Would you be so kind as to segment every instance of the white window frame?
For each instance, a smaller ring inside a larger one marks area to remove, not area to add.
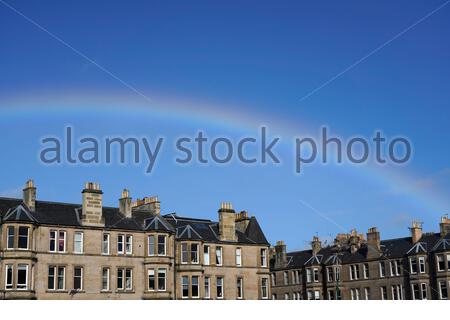
[[[156,242],[157,246],[156,248],[157,252],[154,254],[157,254],[159,256],[166,256],[167,254],[167,236],[165,235],[158,234],[156,238]],[[160,239],[164,239],[163,243],[162,241],[164,252],[160,253]]]
[[[196,243],[191,243],[190,246],[190,262],[193,264],[199,264],[200,262],[199,256],[200,244]],[[196,249],[196,251],[193,250],[194,246]],[[195,252],[195,256],[194,254]]]
[[[179,245],[181,246],[181,251],[180,249],[181,256],[180,258],[181,264],[188,264],[189,260],[189,245],[187,242],[183,242]]]
[[[386,276],[385,263],[386,262],[383,261],[379,262],[379,270],[380,278],[384,278]]]
[[[334,282],[334,280],[333,267],[328,267],[326,268],[327,276],[327,281],[330,282]]]
[[[261,279],[261,298],[264,299],[268,299],[269,295],[269,286],[268,282],[269,282],[268,278],[264,277],[262,278]]]
[[[217,276],[216,279],[216,298],[219,299],[224,299],[224,277],[222,276]],[[220,288],[221,295],[220,296],[218,295],[219,289]],[[220,281],[220,286],[219,284]]]
[[[422,300],[427,300],[428,298],[428,292],[427,283],[420,283],[420,288],[421,296]]]
[[[10,264],[7,264],[5,268],[5,290],[13,290],[14,286],[14,265]],[[8,282],[8,271],[10,270],[11,279]]]
[[[241,267],[242,265],[242,249],[239,247],[238,246],[235,250],[236,264],[236,266]]]
[[[190,284],[189,276],[182,276],[181,278],[181,282],[182,290],[181,295],[182,299],[187,299],[189,298]],[[183,294],[185,293],[185,289],[187,286],[187,295]],[[187,280],[187,281],[185,284],[185,280]]]
[[[108,292],[106,291],[110,291],[110,268],[108,267],[103,267],[102,270],[102,287],[101,291]],[[104,271],[106,271],[106,288],[104,288],[103,283],[104,285],[105,274],[104,276]]]
[[[313,281],[316,283],[318,283],[320,279],[319,280],[320,276],[319,270],[320,269],[316,268],[311,269],[313,270]]]
[[[208,245],[204,245],[203,250],[203,264],[206,265],[210,265],[210,246]]]
[[[155,250],[157,245],[155,245],[155,235],[150,235],[147,237],[148,245],[147,252],[148,256],[155,256],[156,250]]]
[[[422,273],[426,273],[426,268],[425,257],[421,256],[420,256],[418,260],[419,260],[418,263],[418,269],[419,273],[424,274]]]
[[[443,254],[439,254],[437,255],[436,256],[436,261],[437,271],[440,272],[444,272],[445,270],[445,256]],[[444,267],[443,269],[440,268],[439,263],[439,258],[442,258],[442,260]]]
[[[76,231],[75,233],[74,231],[74,239],[73,252],[76,254],[82,254],[84,251],[84,233],[80,231]],[[77,243],[81,244],[80,245],[79,251],[77,251]],[[81,237],[77,242],[77,235],[81,235]]]
[[[239,299],[239,300],[244,298],[243,278],[242,277],[238,277],[236,282],[237,290],[237,299]]]
[[[262,248],[260,251],[261,259],[261,267],[267,267],[267,250],[266,248]]]
[[[369,287],[366,287],[364,288],[365,300],[370,300],[370,289]]]
[[[149,268],[147,271],[147,290],[150,291],[156,291],[157,287],[157,282],[155,273],[155,269],[153,268]],[[153,279],[153,288],[150,287],[150,279],[151,275]]]
[[[191,276],[191,283],[190,287],[191,291],[191,297],[192,299],[196,299],[200,298],[200,277],[198,276]],[[194,296],[193,291],[195,285],[197,289],[197,295]],[[194,279],[196,279],[196,284],[194,284]]]
[[[204,298],[206,299],[210,299],[210,292],[211,286],[210,278],[209,276],[205,276],[204,281]]]
[[[117,252],[119,255],[123,255],[125,252],[125,235],[123,234],[118,234],[117,239]],[[119,249],[119,244],[121,247],[121,249]]]
[[[19,226],[17,229],[17,250],[28,250],[30,246],[30,228],[26,226]],[[19,245],[21,236],[20,233],[20,229],[22,228],[26,228],[27,230],[27,237],[26,235],[27,244],[26,248],[20,248]]]
[[[308,268],[306,269],[307,283],[311,283],[313,278],[312,273],[312,269],[310,268]]]
[[[381,288],[380,286],[381,300],[386,300],[388,299],[387,288],[386,286],[382,286]]]
[[[368,263],[364,263],[363,266],[363,275],[364,279],[369,279],[369,265]]]
[[[15,246],[15,237],[16,231],[14,226],[9,226],[8,225],[6,234],[7,236],[7,250],[14,250]],[[12,247],[9,246],[10,242],[10,238],[12,238]],[[10,235],[9,230],[12,230],[13,232],[12,236]]]
[[[411,286],[412,300],[421,300],[421,284],[417,283],[412,283]],[[414,286],[417,286],[418,296],[416,296],[414,288]]]
[[[289,285],[289,273],[288,271],[284,271],[283,273],[284,285]]]
[[[128,255],[132,255],[133,251],[133,236],[129,234],[128,233],[125,237],[125,254]]]
[[[412,274],[416,274],[418,270],[418,266],[416,257],[410,257],[409,259],[410,269],[410,273]],[[416,271],[413,270],[413,262],[417,263],[415,264],[416,268]]]
[[[132,291],[133,289],[133,269],[131,268],[125,268],[124,280],[125,288],[126,291]],[[127,279],[129,278],[130,279],[129,284],[130,284],[128,287]],[[129,271],[130,276],[128,277],[127,276],[127,271]]]
[[[84,268],[81,266],[75,266],[73,269],[73,282],[74,284],[73,289],[79,291],[83,291],[84,287]],[[81,270],[80,281],[80,287],[79,289],[75,289],[75,269],[79,269]]]
[[[58,232],[57,230],[57,243],[56,241],[57,247],[56,247],[57,252],[64,253],[66,252],[67,248],[67,232],[63,230],[59,230]],[[60,250],[59,249],[59,245],[61,238],[61,234],[64,234],[64,238],[63,236],[64,242],[63,240],[64,247],[62,251]]]
[[[167,269],[165,268],[158,268],[157,278],[157,289],[159,292],[163,292],[167,291]],[[160,275],[162,275],[163,273],[164,284],[163,289],[160,289]]]
[[[223,264],[223,251],[222,247],[216,247],[216,266],[222,266]]]
[[[110,253],[110,234],[108,233],[103,233],[102,238],[102,255],[109,255]],[[105,243],[106,245],[107,250],[105,253]],[[106,241],[105,239],[106,236]]]
[[[440,281],[438,282],[439,288],[439,296],[441,300],[447,300],[448,298],[448,286],[446,281]],[[447,292],[447,298],[444,298],[442,293],[443,293],[442,283],[443,284],[445,285],[445,288]]]
[[[66,272],[66,268],[65,266],[51,265],[48,267],[48,271],[49,271],[51,267],[53,270],[53,289],[49,289],[47,284],[47,289],[50,291],[64,291],[66,287],[66,276],[65,278]],[[61,268],[63,271],[62,281],[63,287],[61,288],[57,287],[59,286],[59,278],[60,280],[59,272]],[[47,278],[48,280],[49,275],[48,273]]]

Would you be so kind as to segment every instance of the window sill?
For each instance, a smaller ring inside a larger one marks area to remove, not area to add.
[[[133,294],[136,292],[133,290],[117,290],[116,293],[123,294]]]
[[[112,293],[112,291],[110,290],[101,290],[100,293]]]
[[[46,293],[68,293],[68,291],[66,290],[46,290]]]

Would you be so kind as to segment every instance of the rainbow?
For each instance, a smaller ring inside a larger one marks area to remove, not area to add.
[[[11,117],[46,113],[50,114],[81,113],[86,110],[122,114],[131,110],[135,115],[158,117],[177,120],[182,122],[211,124],[235,131],[250,132],[264,124],[267,124],[271,132],[286,137],[285,141],[306,134],[310,136],[317,133],[318,129],[305,121],[301,123],[287,119],[275,114],[267,114],[237,105],[229,106],[206,101],[196,101],[192,99],[172,98],[152,95],[148,99],[138,95],[104,92],[90,92],[83,89],[83,93],[71,91],[55,93],[36,92],[25,95],[21,94],[0,97],[0,114],[4,117]],[[424,211],[424,215],[438,216],[444,213],[438,211],[449,206],[448,196],[442,192],[425,188],[418,183],[419,177],[408,168],[374,164],[369,163],[360,166],[343,165],[348,174],[357,176],[362,179],[368,179],[387,192],[398,192],[410,198],[411,204],[416,205]]]

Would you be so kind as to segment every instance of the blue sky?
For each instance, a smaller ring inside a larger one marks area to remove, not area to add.
[[[6,0],[8,4],[151,99],[146,100],[0,2],[0,127],[3,133],[0,139],[0,194],[16,196],[27,178],[34,178],[38,186],[38,198],[46,200],[80,202],[83,182],[92,180],[100,182],[105,193],[105,205],[116,205],[122,187],[130,188],[133,197],[159,194],[163,211],[215,219],[221,201],[231,201],[238,210],[245,209],[257,216],[271,243],[283,238],[291,249],[304,248],[315,233],[326,239],[353,227],[364,233],[368,227],[379,226],[383,237],[405,236],[411,218],[422,220],[427,231],[437,230],[439,216],[449,212],[450,170],[449,132],[450,102],[450,3],[305,100],[301,98],[440,6],[446,1],[323,1],[316,3],[301,1],[256,1],[217,3],[209,1],[137,1],[132,3],[91,1],[45,1],[35,2]],[[293,173],[293,136],[316,133],[323,124],[339,137],[347,138],[357,135],[370,137],[375,130],[382,130],[386,137],[407,136],[415,146],[413,160],[404,166],[312,164],[301,176]],[[159,161],[151,176],[145,174],[145,165],[74,166],[70,165],[44,166],[38,160],[41,138],[47,135],[63,136],[66,124],[74,126],[77,137],[89,135],[100,137],[111,135],[148,137],[150,141],[159,136],[167,137]],[[244,166],[235,161],[228,165],[175,165],[172,143],[177,137],[204,131],[211,137],[226,136],[235,139],[248,135],[257,136],[261,124],[267,125],[272,135],[282,136],[283,143],[276,149],[283,161],[282,165]]]

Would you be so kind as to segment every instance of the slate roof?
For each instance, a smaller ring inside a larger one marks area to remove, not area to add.
[[[179,217],[174,213],[161,216],[156,216],[146,211],[137,211],[133,210],[132,217],[128,218],[121,214],[118,208],[108,207],[103,207],[103,214],[106,229],[114,229],[136,231],[153,231],[175,233],[177,238],[203,241],[208,242],[220,242],[218,223],[210,220],[183,217]],[[74,204],[43,201],[36,201],[34,213],[30,211],[21,199],[5,198],[0,197],[0,222],[9,221],[19,221],[47,225],[54,225],[72,227],[81,227],[81,204]],[[255,217],[251,217],[246,232],[237,231],[237,243],[269,245]]]
[[[354,253],[351,252],[349,246],[344,246],[340,248],[334,245],[325,247],[320,250],[316,256],[313,257],[312,250],[306,250],[291,252],[287,252],[287,265],[284,269],[298,269],[306,266],[319,265],[330,265],[335,264],[337,259],[342,264],[347,264],[363,262],[367,261],[367,253],[369,249],[366,243],[363,243],[359,249]],[[418,242],[414,244],[411,237],[391,239],[381,241],[381,251],[383,256],[387,259],[394,259],[421,253],[426,254],[433,252],[450,251],[450,233],[443,238],[437,233],[424,233],[422,237]],[[271,261],[272,270],[274,268],[274,261]]]

